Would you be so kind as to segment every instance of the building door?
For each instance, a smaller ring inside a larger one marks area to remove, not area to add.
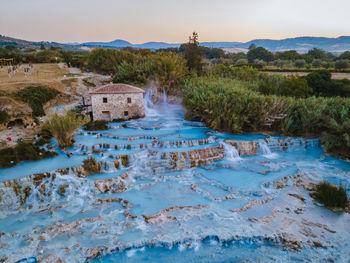
[[[110,112],[108,111],[102,111],[102,119],[106,121],[110,121],[111,120],[110,117]]]

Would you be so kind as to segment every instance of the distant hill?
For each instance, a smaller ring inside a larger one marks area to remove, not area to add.
[[[340,53],[350,50],[350,36],[342,36],[337,38],[315,37],[305,37],[289,38],[280,40],[260,39],[253,40],[245,43],[241,42],[203,42],[199,45],[214,48],[221,48],[229,52],[239,52],[237,51],[247,52],[250,45],[253,44],[264,47],[273,52],[279,51],[294,50],[298,51],[300,53],[304,53],[313,48],[319,48],[329,52]],[[110,42],[97,42],[75,43],[65,43],[67,44],[53,42],[37,42],[22,40],[0,35],[0,46],[9,45],[15,45],[21,48],[32,48],[39,49],[41,43],[43,43],[47,49],[51,46],[60,47],[65,50],[89,50],[94,47],[117,48],[128,47],[141,48],[145,48],[154,50],[164,48],[176,48],[180,47],[181,43],[151,42],[140,44],[133,44],[127,41],[118,39]]]
[[[264,47],[273,52],[291,50],[295,50],[301,53],[305,53],[312,48],[319,48],[329,52],[340,53],[350,50],[350,36],[342,36],[337,38],[315,37],[305,37],[289,38],[280,40],[260,39],[253,40],[245,43],[239,42],[203,42],[199,45],[214,48],[221,48],[227,50],[238,50],[247,51],[250,45],[253,44]],[[119,48],[129,46],[136,48],[145,48],[154,49],[178,47],[182,44],[178,43],[150,42],[140,44],[135,44],[122,40],[116,40],[111,42],[94,42],[82,43],[81,46],[99,46]]]
[[[42,43],[43,43],[46,49],[51,47],[49,46],[60,47],[64,50],[72,50],[74,51],[83,50],[83,49],[79,43],[75,44],[65,44],[54,42],[50,42],[44,41],[40,42],[28,41],[9,37],[1,35],[0,36],[0,46],[13,45],[21,49],[30,49],[28,48],[36,49],[40,49],[41,42]]]

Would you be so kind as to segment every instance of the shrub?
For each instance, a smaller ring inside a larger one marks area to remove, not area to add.
[[[295,67],[300,68],[304,68],[306,63],[304,59],[299,59],[295,61]]]
[[[53,137],[50,131],[46,129],[43,128],[38,134],[38,136],[41,138],[34,144],[37,146],[42,146],[50,142],[50,141]]]
[[[0,110],[0,124],[6,123],[9,117],[7,111],[5,110]]]
[[[341,69],[339,70],[349,68],[349,61],[344,59],[340,60],[339,60],[335,62],[335,69]]]
[[[136,62],[136,61],[129,63],[125,61],[120,64],[117,68],[117,74],[114,76],[113,81],[115,83],[123,83],[139,85],[145,84],[150,78],[153,74],[154,70],[154,66],[153,62],[148,60],[149,61],[142,61]]]
[[[281,84],[281,90],[280,94],[284,96],[289,96],[299,98],[306,98],[311,96],[313,92],[313,89],[309,87],[306,80],[297,76],[289,76],[284,78]]]
[[[55,96],[60,93],[56,90],[43,87],[39,86],[35,87],[36,86],[30,86],[19,91],[17,95],[18,98],[25,102],[29,104],[29,105],[32,109],[32,113],[33,117],[42,116],[46,115],[45,114],[43,107],[44,104],[55,97]]]
[[[105,130],[109,129],[108,125],[107,127],[108,121],[102,120],[98,120],[96,121],[91,121],[86,124],[84,130],[92,131],[95,130]]]
[[[30,161],[41,160],[41,159],[55,156],[58,154],[55,152],[50,152],[33,145],[34,144],[21,142],[16,147],[12,148],[7,148],[0,150],[0,166],[1,168],[5,168],[14,166],[23,161]]]
[[[69,111],[66,115],[60,116],[56,113],[52,116],[50,120],[46,121],[44,125],[44,128],[50,131],[55,138],[57,139],[59,147],[63,148],[71,146],[73,143],[72,136],[73,134],[78,128],[86,123],[86,121],[83,117],[76,115],[73,111]]]
[[[348,202],[348,198],[345,189],[341,186],[337,187],[327,182],[322,182],[317,185],[314,194],[313,192],[313,197],[318,201],[322,203],[324,206],[332,208],[343,208],[343,209],[347,206]]]

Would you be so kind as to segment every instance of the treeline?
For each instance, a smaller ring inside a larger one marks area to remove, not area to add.
[[[257,91],[265,95],[270,95],[287,96],[299,98],[307,98],[312,96],[323,97],[334,97],[338,96],[343,97],[350,97],[350,80],[346,79],[332,79],[331,73],[326,70],[317,70],[312,72],[305,76],[301,77],[297,75],[293,76],[272,75],[261,72],[255,68],[248,66],[235,67],[222,64],[214,66],[210,71],[207,71],[207,75],[213,75],[219,77],[236,79],[248,82],[250,89]]]
[[[50,47],[49,49],[45,49],[43,46],[41,50],[31,49],[19,49],[14,45],[8,45],[4,47],[0,47],[0,58],[13,59],[13,64],[26,63],[51,63],[66,62],[70,66],[83,68],[87,68],[87,59],[90,53],[83,51],[64,51],[60,48],[54,47]],[[3,65],[7,65],[5,62]]]

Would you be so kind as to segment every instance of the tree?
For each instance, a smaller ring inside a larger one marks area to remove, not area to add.
[[[344,69],[349,68],[349,64],[348,60],[342,59],[335,62],[335,69]]]
[[[322,65],[322,60],[318,59],[314,59],[312,63],[312,66],[315,68],[320,68]]]
[[[188,72],[186,65],[186,61],[179,55],[175,53],[167,52],[158,53],[152,56],[152,60],[154,61],[155,75],[159,79],[160,83],[165,89],[167,91],[171,91]]]
[[[40,46],[40,50],[45,50],[45,47],[43,43],[41,43]]]
[[[339,59],[346,59],[350,60],[350,51],[347,51],[343,53],[339,56]]]
[[[295,67],[300,68],[304,68],[306,63],[304,59],[299,59],[295,61]]]
[[[194,71],[199,74],[202,72],[202,65],[203,67],[202,61],[203,55],[200,47],[199,46],[198,37],[198,33],[194,32],[193,32],[192,36],[189,37],[189,41],[186,46],[183,46],[184,50],[184,57],[187,61],[187,65],[190,71]]]
[[[256,48],[256,46],[253,42],[252,45],[251,43],[248,49],[251,50]]]
[[[307,55],[308,55],[314,59],[320,59],[322,60],[327,59],[327,55],[326,52],[320,49],[316,48],[313,49],[308,51]]]
[[[89,68],[98,72],[110,74],[115,74],[118,70],[118,66],[123,62],[129,63],[133,63],[136,59],[135,55],[127,51],[111,49],[95,48],[89,55],[88,60],[88,64]]]
[[[312,95],[313,91],[313,89],[309,87],[307,82],[306,79],[295,76],[292,75],[284,78],[281,84],[281,95],[285,96],[289,96],[299,98],[306,98]]]
[[[294,61],[300,58],[300,54],[298,53],[296,53],[298,52],[294,50],[290,50],[288,51],[280,52],[276,52],[275,59],[287,60],[291,60]]]
[[[263,47],[260,47],[250,50],[249,51],[247,54],[248,61],[249,63],[253,63],[256,59],[262,60],[266,62],[268,62],[272,60],[273,56],[273,54],[264,48]]]
[[[325,70],[317,70],[307,75],[306,78],[308,84],[314,91],[317,95],[322,96],[328,95],[331,91],[333,84],[332,86],[331,78],[331,74],[329,71]]]

